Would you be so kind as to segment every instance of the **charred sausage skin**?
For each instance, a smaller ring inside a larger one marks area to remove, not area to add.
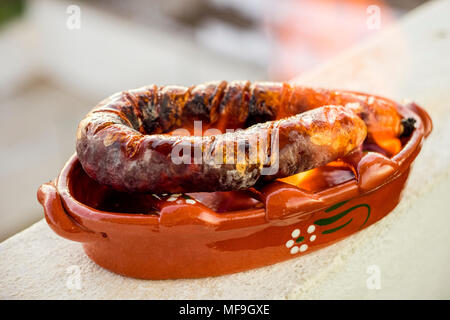
[[[382,100],[368,98],[351,93],[311,88],[285,83],[236,81],[229,83],[223,81],[207,83],[191,87],[170,86],[160,87],[154,85],[115,94],[101,102],[80,122],[77,133],[77,153],[84,170],[94,179],[121,191],[162,193],[231,190],[247,189],[260,180],[268,181],[287,176],[319,166],[344,156],[361,144],[368,134],[368,140],[374,133],[397,137],[402,132],[401,119],[395,107]],[[227,129],[238,129],[234,132],[204,136],[176,136],[168,133],[178,128],[192,128],[194,121],[202,120],[203,129],[215,128],[223,132]],[[173,149],[181,146],[196,147],[202,151],[201,162],[175,163],[171,158]],[[278,170],[269,175],[261,175],[263,167],[274,163],[263,163],[261,159],[249,159],[252,148],[272,159],[278,159]],[[244,144],[244,162],[237,160],[237,150],[242,147],[241,141],[251,141]],[[272,144],[262,142],[279,141],[278,150],[272,149]],[[252,140],[258,134],[262,140]]]

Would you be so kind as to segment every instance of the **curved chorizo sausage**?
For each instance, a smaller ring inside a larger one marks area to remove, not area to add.
[[[93,179],[122,191],[156,193],[236,190],[249,188],[259,180],[269,181],[314,168],[344,156],[362,144],[368,131],[368,138],[380,131],[389,136],[398,137],[402,132],[401,119],[394,106],[380,100],[368,101],[366,97],[350,93],[303,87],[284,83],[236,81],[229,83],[223,81],[207,83],[191,87],[169,86],[149,86],[116,94],[104,100],[80,122],[77,133],[77,155],[84,169]],[[175,136],[168,133],[178,128],[192,129],[194,121],[202,121],[203,129],[213,128],[222,132],[228,129],[238,129],[233,132],[203,136]],[[276,170],[263,171],[269,167]]]

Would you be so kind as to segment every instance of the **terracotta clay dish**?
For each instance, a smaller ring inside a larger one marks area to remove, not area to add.
[[[323,149],[305,148],[309,153],[308,161],[292,161],[288,156],[280,157],[280,170],[267,177],[258,176],[259,171],[246,166],[232,182],[222,180],[220,171],[214,171],[195,185],[196,177],[212,167],[185,165],[182,174],[169,165],[161,167],[151,164],[159,176],[147,184],[152,168],[142,174],[145,178],[130,181],[123,166],[115,166],[112,171],[105,171],[106,160],[100,157],[106,152],[99,153],[89,148],[97,142],[89,139],[105,131],[105,121],[115,129],[113,142],[104,144],[106,135],[102,135],[103,147],[117,144],[110,157],[125,157],[123,161],[134,161],[139,158],[148,139],[171,139],[168,133],[181,126],[192,132],[188,122],[179,121],[179,116],[164,118],[164,107],[159,107],[160,116],[159,127],[149,127],[156,122],[147,123],[131,116],[124,120],[116,109],[108,111],[114,116],[95,119],[97,127],[80,122],[77,151],[68,161],[56,179],[41,186],[38,191],[38,200],[43,206],[48,225],[59,235],[70,240],[81,242],[87,255],[100,266],[117,273],[135,278],[156,279],[196,278],[238,272],[272,264],[300,256],[329,245],[367,227],[381,219],[394,209],[398,203],[413,161],[418,154],[424,140],[432,130],[432,122],[427,113],[414,103],[403,105],[382,97],[349,91],[327,91],[328,101],[298,100],[296,106],[292,101],[292,92],[296,88],[280,84],[281,91],[291,90],[290,100],[280,98],[277,106],[271,106],[269,97],[256,94],[257,87],[244,83],[239,99],[248,111],[232,124],[234,128],[244,128],[244,134],[262,127],[261,123],[272,123],[281,128],[289,127],[292,122],[282,122],[287,118],[293,121],[304,121],[307,115],[327,112],[323,105],[336,105],[336,125],[329,128],[315,124],[314,130],[331,131],[339,137],[344,133],[353,138],[335,143],[334,154],[326,145]],[[352,105],[338,102],[347,95],[355,97],[369,106],[374,101],[380,105],[394,106],[403,127],[395,130],[396,138],[371,129],[370,115]],[[227,89],[222,88],[221,101],[214,108],[214,101],[209,100],[208,116],[204,117],[207,129],[215,126],[222,130],[231,126],[224,113],[243,114],[227,106]],[[300,137],[307,137],[306,141],[315,141],[310,131],[301,131],[296,127]],[[160,100],[151,104],[168,105],[169,110],[174,104],[163,102],[164,94],[154,95]],[[97,112],[116,99],[117,95],[104,101],[93,112]],[[195,98],[195,86],[180,94]],[[280,156],[289,145],[280,137]],[[196,103],[196,113],[188,120],[199,119],[202,112]],[[140,103],[135,94],[130,103],[136,110]],[[353,117],[356,113],[367,124],[367,137],[365,126]],[[177,141],[192,138],[176,136]],[[85,118],[92,122],[92,112]],[[282,162],[291,161],[288,169]],[[363,132],[362,140],[356,131]],[[162,152],[152,147],[151,152]],[[264,102],[258,105],[258,98]]]

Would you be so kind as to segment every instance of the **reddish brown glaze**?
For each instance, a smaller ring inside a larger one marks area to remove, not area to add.
[[[368,130],[368,140],[381,144],[391,154],[395,154],[401,147],[398,137],[402,134],[403,127],[395,103],[382,98],[341,91],[310,88],[284,83],[236,81],[229,83],[223,81],[208,83],[192,87],[167,86],[163,87],[149,86],[116,94],[103,101],[80,122],[77,134],[77,152],[80,162],[89,176],[101,183],[122,191],[155,193],[235,190],[247,189],[261,181],[270,181],[320,166],[347,155],[350,151],[360,146],[366,135],[366,128],[360,118],[364,120]],[[167,133],[181,127],[192,130],[194,121],[202,120],[203,130],[215,130],[216,134],[201,136],[175,136]],[[175,162],[171,156],[181,154],[189,156],[187,163]],[[274,167],[274,161],[278,161],[273,171],[263,173],[264,167]],[[264,159],[251,157],[252,150],[264,156]],[[233,133],[219,134],[230,129],[241,129]],[[273,141],[279,142],[279,148],[272,148]],[[242,154],[242,159],[237,159],[238,149]]]
[[[301,174],[267,184],[262,189],[252,188],[245,191],[188,194],[182,196],[121,193],[109,187],[101,185],[87,175],[75,155],[68,161],[55,182],[42,185],[38,192],[38,199],[43,205],[47,221],[54,231],[65,238],[82,242],[87,255],[101,266],[118,273],[133,277],[149,279],[192,278],[218,275],[246,270],[286,260],[327,246],[374,223],[389,213],[398,203],[413,160],[419,152],[424,138],[431,132],[431,120],[424,110],[414,104],[396,107],[401,116],[417,120],[411,137],[403,139],[401,151],[391,157],[371,151],[356,152],[338,162],[334,162]]]

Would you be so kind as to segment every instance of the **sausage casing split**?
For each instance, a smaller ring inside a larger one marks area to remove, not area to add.
[[[355,94],[321,89],[315,89],[284,83],[236,81],[229,83],[223,81],[207,83],[191,87],[169,86],[161,87],[149,86],[116,94],[104,100],[80,122],[77,133],[77,155],[84,169],[93,179],[121,191],[158,193],[236,190],[249,188],[259,181],[268,181],[287,176],[323,165],[347,154],[362,144],[367,135],[368,140],[375,134],[398,137],[402,132],[401,119],[395,107],[381,100],[367,101],[366,97]],[[194,121],[202,121],[203,129],[215,128],[223,132],[227,129],[236,129],[235,132],[202,136],[177,136],[169,133],[178,128],[192,128]],[[175,163],[171,157],[175,148],[186,150],[201,150],[201,160],[188,163]],[[274,157],[278,160],[277,171],[262,176],[262,169],[273,161]],[[263,163],[262,159],[249,159],[253,149],[267,156],[269,163]],[[276,140],[277,150],[273,149],[271,143],[262,143]],[[243,162],[237,159],[240,149],[244,157]]]

